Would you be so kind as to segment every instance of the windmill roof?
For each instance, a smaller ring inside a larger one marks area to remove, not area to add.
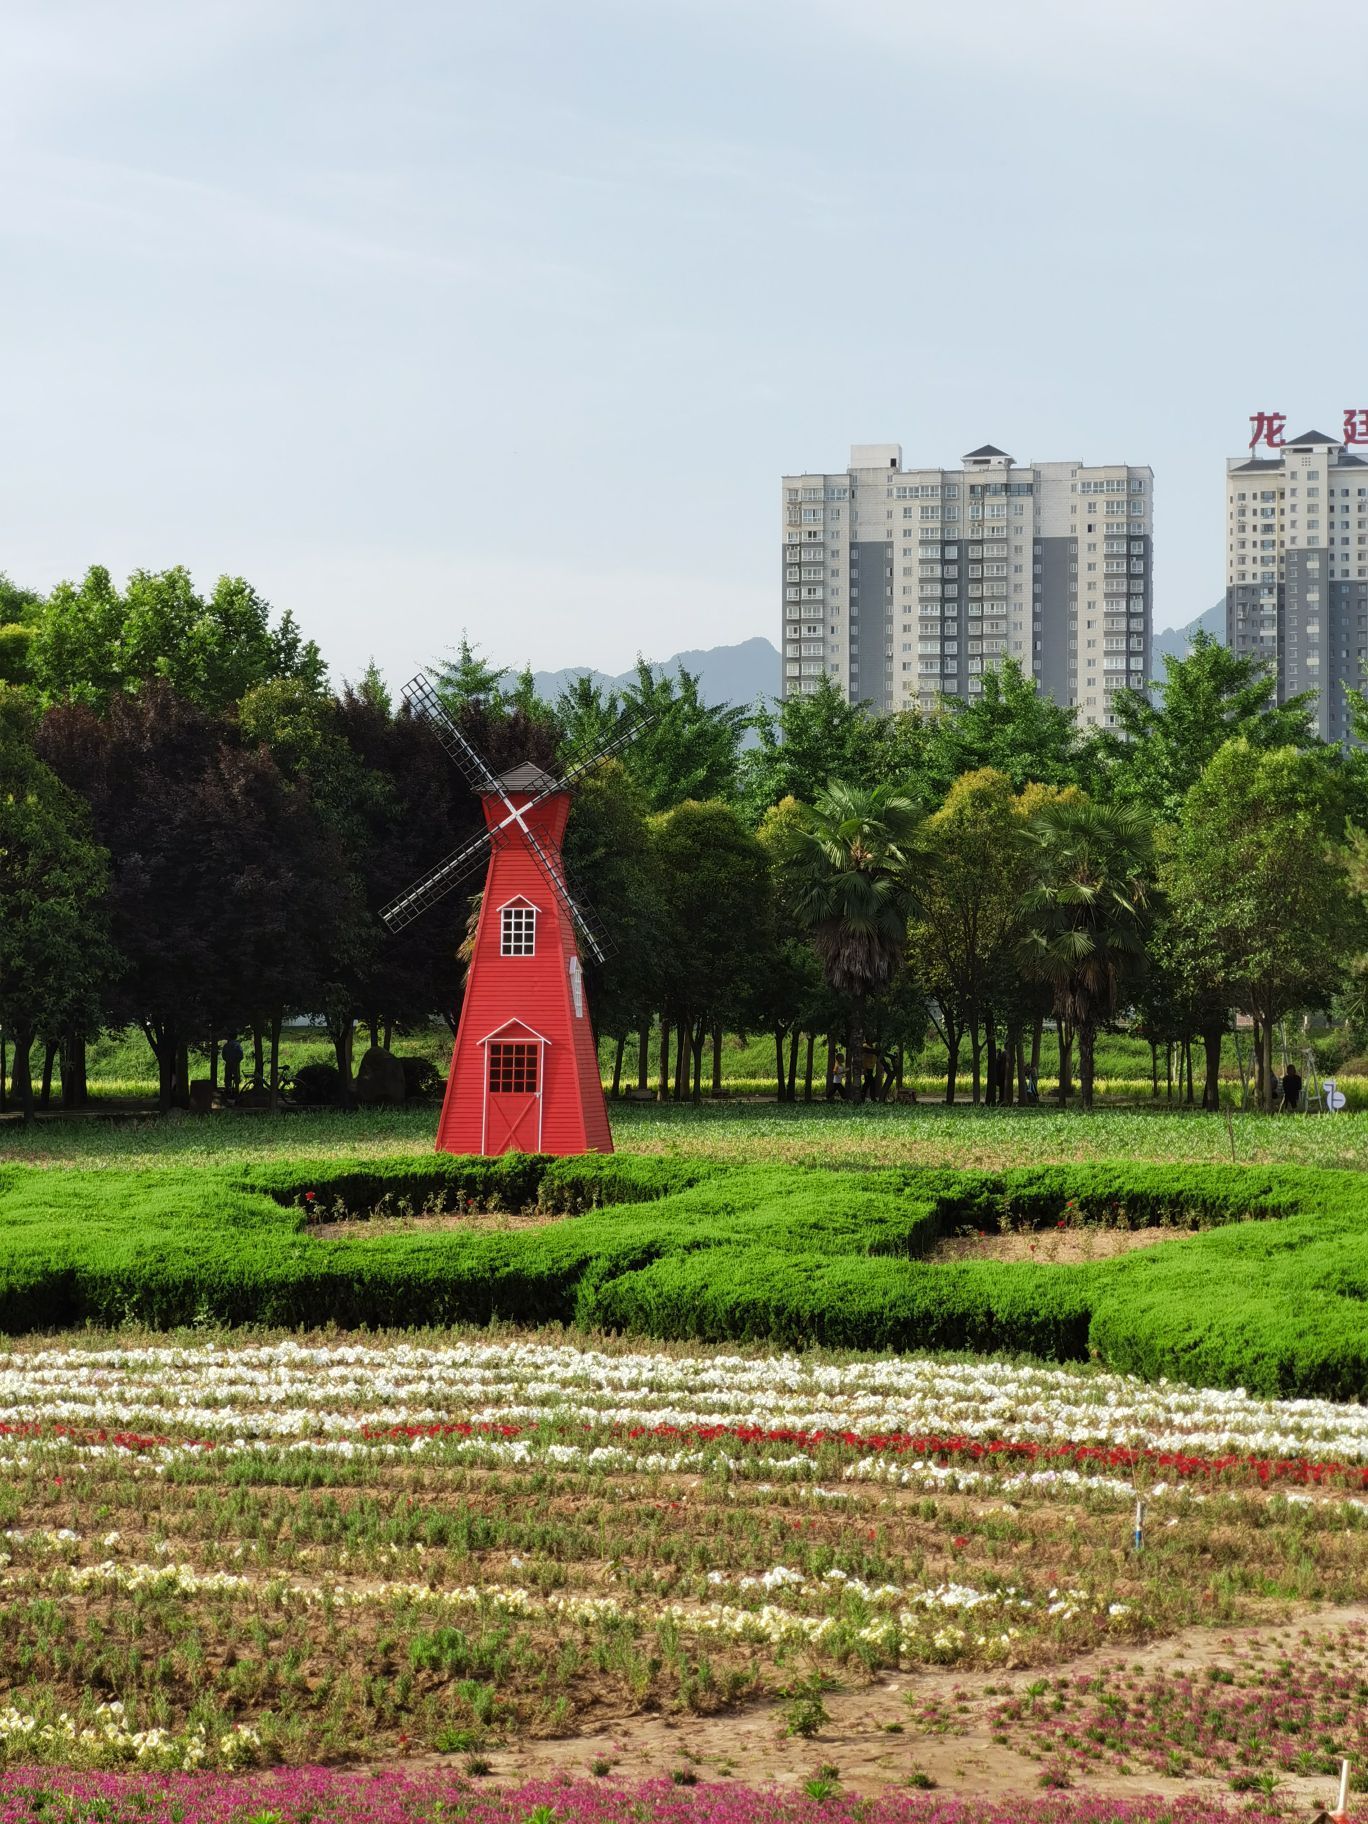
[[[537,793],[554,786],[555,782],[551,776],[529,760],[499,775],[499,782],[506,790],[529,793]]]

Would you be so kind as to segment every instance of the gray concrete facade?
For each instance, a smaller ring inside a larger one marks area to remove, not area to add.
[[[1040,648],[1033,656],[1042,660],[1041,668],[1034,672],[1038,689],[1060,704],[1071,703],[1076,689],[1071,662],[1077,654],[1069,648],[1076,622],[1077,540],[1069,537],[1045,537],[1034,541],[1033,571],[1038,565],[1038,574],[1033,574],[1033,645]]]
[[[881,540],[852,542],[849,553],[848,583],[849,597],[849,655],[850,699],[885,712],[892,707],[891,675],[887,653],[892,641],[893,593],[891,547]]]

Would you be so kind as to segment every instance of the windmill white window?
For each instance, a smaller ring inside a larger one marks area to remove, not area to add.
[[[500,909],[501,931],[500,955],[505,956],[531,956],[535,954],[536,908],[526,901],[513,901]]]

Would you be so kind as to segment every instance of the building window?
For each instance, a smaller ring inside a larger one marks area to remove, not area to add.
[[[535,952],[536,909],[529,905],[512,905],[501,908],[501,939],[500,954],[504,956],[532,956]]]
[[[490,1093],[513,1093],[536,1094],[538,1089],[538,1044],[521,1042],[499,1042],[489,1045],[489,1072],[488,1085]]]

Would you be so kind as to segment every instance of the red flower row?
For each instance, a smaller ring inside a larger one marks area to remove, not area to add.
[[[1368,1464],[1291,1458],[1265,1458],[1235,1453],[1206,1457],[1177,1449],[949,1436],[897,1432],[875,1433],[718,1425],[609,1426],[609,1433],[627,1438],[696,1443],[731,1441],[746,1445],[783,1444],[810,1451],[828,1447],[893,1456],[905,1454],[947,1461],[996,1461],[1132,1470],[1142,1465],[1185,1480],[1235,1474],[1263,1485],[1337,1485],[1368,1489]],[[452,1436],[515,1439],[536,1428],[488,1422],[454,1421],[360,1427],[356,1435],[364,1440]],[[172,1444],[167,1436],[32,1422],[0,1425],[0,1435],[66,1436],[85,1443],[109,1443],[134,1451]],[[213,1439],[184,1439],[186,1447],[214,1450]]]

